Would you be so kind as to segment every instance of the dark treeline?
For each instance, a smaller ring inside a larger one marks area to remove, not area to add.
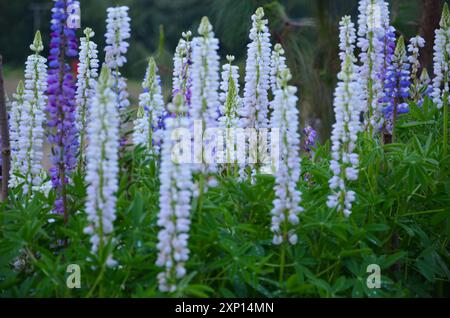
[[[245,48],[247,44],[251,15],[258,6],[263,6],[267,14],[272,35],[272,43],[281,42],[286,50],[288,62],[294,76],[294,84],[300,87],[299,94],[301,104],[302,120],[318,129],[322,138],[328,136],[333,119],[332,108],[332,97],[339,65],[338,56],[338,21],[342,15],[351,14],[356,24],[358,0],[222,0],[218,1],[210,0],[80,0],[82,28],[89,26],[97,33],[94,39],[102,49],[104,42],[106,7],[116,5],[126,5],[130,7],[130,15],[132,19],[132,36],[125,75],[134,79],[140,79],[143,75],[148,56],[155,55],[166,89],[170,87],[172,67],[172,53],[182,32],[191,29],[195,35],[200,18],[205,15],[209,16],[221,43],[221,56],[234,53],[243,74],[245,63]],[[21,68],[29,52],[28,48],[37,29],[42,32],[44,43],[49,43],[49,33],[51,0],[24,0],[18,1],[0,0],[0,52],[4,57],[4,62],[8,68]],[[407,38],[420,33],[428,42],[422,58],[425,66],[431,67],[433,31],[439,20],[443,0],[390,0],[392,25]],[[80,37],[83,31],[79,30]]]

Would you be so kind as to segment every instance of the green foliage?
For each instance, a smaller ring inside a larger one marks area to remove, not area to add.
[[[295,246],[275,246],[271,243],[270,220],[274,180],[271,175],[258,175],[255,183],[238,182],[232,177],[218,176],[218,185],[208,190],[203,199],[202,209],[197,210],[197,198],[192,201],[192,221],[189,243],[191,257],[187,264],[188,274],[181,282],[179,290],[169,296],[216,297],[414,297],[449,296],[450,271],[449,266],[450,208],[449,157],[443,157],[442,140],[442,114],[428,98],[421,107],[410,103],[410,113],[399,116],[397,143],[383,144],[377,139],[361,134],[357,149],[361,155],[360,178],[351,185],[357,194],[352,215],[346,218],[327,208],[330,151],[328,143],[317,147],[312,158],[303,157],[303,178],[298,186],[303,193],[304,212],[297,230],[300,242]],[[97,258],[90,254],[89,237],[82,232],[87,223],[84,208],[86,189],[82,175],[75,174],[69,188],[71,213],[68,225],[64,226],[61,217],[49,214],[55,195],[52,191],[48,197],[38,192],[28,203],[18,187],[12,191],[9,202],[2,205],[0,215],[0,297],[124,297],[147,297],[166,296],[158,291],[156,276],[160,269],[155,265],[158,228],[156,224],[159,194],[158,165],[154,159],[146,157],[142,147],[127,152],[122,159],[115,226],[115,240],[109,246],[120,265],[114,269],[104,267],[104,255]],[[369,289],[366,284],[368,264],[378,264],[381,269],[381,289]],[[81,269],[81,289],[66,288],[68,264],[78,264]]]

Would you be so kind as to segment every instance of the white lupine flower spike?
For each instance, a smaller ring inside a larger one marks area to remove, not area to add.
[[[156,263],[157,266],[165,268],[158,274],[159,288],[162,292],[173,292],[177,290],[179,280],[186,275],[185,264],[189,257],[188,243],[190,224],[190,212],[192,192],[193,188],[191,166],[180,163],[179,153],[173,154],[173,146],[184,137],[182,129],[189,130],[189,122],[187,118],[181,114],[186,113],[186,107],[183,102],[183,95],[177,94],[174,98],[174,104],[169,106],[169,110],[177,115],[176,117],[168,117],[165,122],[166,126],[164,142],[162,145],[161,156],[160,183],[160,209],[157,224],[160,228],[157,247],[159,251]]]
[[[16,128],[13,155],[17,161],[12,167],[25,178],[24,183],[24,193],[31,193],[32,190],[42,185],[43,179],[42,161],[43,155],[44,131],[43,125],[45,118],[44,112],[47,102],[47,98],[45,94],[47,87],[47,72],[46,59],[39,54],[43,51],[43,46],[41,36],[38,30],[32,43],[29,48],[35,52],[27,58],[25,70],[25,85],[23,93],[23,99],[21,100],[21,91],[18,92],[16,102],[13,107],[22,107],[20,114],[17,112],[14,117],[15,125],[21,125]]]
[[[217,121],[219,114],[220,106],[218,88],[219,90],[219,57],[218,53],[219,45],[219,40],[215,38],[212,26],[207,17],[203,17],[198,30],[199,36],[193,38],[192,43],[192,94],[190,114],[191,125],[197,121],[201,121],[203,133],[209,127],[213,128],[217,127]],[[206,157],[205,149],[211,147],[211,142],[214,142],[214,135],[209,138],[205,137],[203,145],[199,151],[194,148],[194,161],[203,164],[196,168],[204,173],[215,171],[215,165],[212,161],[205,165]]]
[[[17,175],[21,173],[20,167],[20,163],[18,157],[18,152],[20,148],[19,143],[21,137],[22,121],[22,112],[26,109],[30,109],[28,102],[24,98],[24,86],[23,81],[20,81],[17,87],[16,93],[13,96],[13,101],[11,106],[10,119],[10,135],[11,157],[11,165],[10,172],[9,187],[14,187],[21,183],[20,179]]]
[[[239,94],[239,67],[231,64],[234,60],[234,56],[228,55],[226,56],[228,63],[224,64],[222,68],[222,80],[220,86],[221,91],[220,96],[221,107],[220,110],[221,115],[219,118],[219,127],[225,129],[225,162],[230,163],[234,161],[237,164],[235,156],[236,152],[235,134],[233,132],[233,128],[237,128],[239,124],[239,116],[238,111],[242,106],[242,100]]]
[[[133,134],[133,140],[135,145],[141,144],[145,146],[149,154],[156,155],[160,152],[158,146],[162,139],[162,131],[158,126],[164,111],[164,103],[160,83],[160,78],[157,72],[157,66],[153,57],[150,58],[142,86],[144,92],[139,95],[139,106]]]
[[[87,129],[88,144],[86,154],[87,163],[86,166],[86,181],[88,184],[87,192],[86,209],[87,217],[90,224],[84,231],[87,234],[91,235],[92,253],[98,255],[103,252],[103,248],[112,240],[113,227],[113,223],[115,219],[116,197],[116,192],[118,189],[118,175],[119,171],[118,160],[119,138],[118,130],[119,128],[119,117],[117,108],[115,104],[116,98],[114,91],[111,89],[112,81],[110,71],[103,65],[100,75],[95,95],[90,106],[90,118]],[[111,267],[116,265],[117,261],[113,260],[112,255],[107,255],[106,265]]]
[[[433,90],[431,95],[434,102],[435,102],[440,110],[444,105],[448,107],[450,99],[450,92],[449,88],[450,82],[450,17],[448,5],[444,4],[442,15],[440,22],[440,28],[435,31],[434,54],[433,63],[434,61],[434,67]]]
[[[76,98],[77,114],[77,120],[76,122],[79,133],[80,143],[79,163],[82,167],[85,163],[86,131],[89,118],[89,111],[88,106],[95,93],[96,79],[98,76],[98,71],[99,65],[97,45],[91,39],[95,34],[92,29],[86,28],[84,31],[85,37],[80,38],[80,48],[78,69]]]
[[[341,70],[338,76],[338,82],[334,98],[334,109],[336,120],[333,126],[331,140],[332,144],[331,148],[332,154],[332,158],[330,162],[330,167],[334,176],[329,181],[329,185],[332,192],[328,197],[327,204],[329,208],[334,208],[348,217],[351,213],[352,203],[355,199],[355,192],[348,189],[348,181],[352,181],[358,179],[358,168],[359,160],[358,155],[355,150],[358,132],[361,130],[359,119],[359,105],[362,103],[359,92],[361,88],[357,79],[356,68],[355,64],[356,60],[353,53],[354,49],[355,33],[354,26],[349,16],[344,16],[340,23],[340,46]]]
[[[106,40],[105,53],[105,61],[108,67],[112,70],[123,66],[127,60],[125,56],[128,50],[129,45],[127,41],[131,37],[130,20],[128,13],[129,8],[125,6],[113,7],[107,8],[107,12],[106,27],[107,31],[105,35]]]
[[[286,63],[285,52],[281,44],[277,43],[277,45],[276,43],[272,52],[271,63],[271,73],[270,71],[271,78],[270,76],[271,82],[270,80],[272,92],[274,94],[277,90],[281,88],[280,86],[280,82],[281,78],[280,74],[287,68]]]
[[[124,112],[130,105],[126,79],[121,75],[120,68],[127,62],[126,55],[129,45],[127,41],[131,37],[130,19],[128,15],[129,8],[125,6],[107,8],[106,30],[105,37],[106,45],[104,49],[105,53],[105,64],[110,69],[113,80],[113,89],[116,94],[116,106],[119,110],[119,116],[124,117]],[[121,131],[124,119],[123,117],[120,122],[119,131]],[[121,144],[125,142],[125,139],[121,139]]]
[[[173,61],[174,65],[173,72],[173,78],[172,82],[173,86],[172,91],[172,98],[180,92],[184,97],[184,102],[188,107],[188,115],[189,113],[189,107],[191,103],[191,92],[192,80],[191,76],[192,68],[192,45],[191,38],[192,34],[190,30],[182,33],[182,37],[179,41],[177,46],[175,50]]]
[[[252,25],[249,36],[251,41],[248,45],[246,67],[244,94],[244,103],[247,111],[243,115],[245,119],[244,126],[252,128],[266,128],[268,125],[268,110],[269,106],[268,93],[270,86],[270,79],[271,65],[270,61],[271,55],[271,51],[270,34],[267,26],[268,22],[264,17],[264,11],[260,6],[252,16]]]
[[[273,201],[274,207],[271,212],[272,218],[272,223],[271,230],[274,235],[273,242],[276,246],[286,241],[295,246],[298,240],[295,228],[299,223],[299,219],[298,214],[304,210],[300,205],[301,197],[301,193],[297,188],[297,184],[300,178],[300,157],[299,153],[300,143],[300,137],[298,131],[299,112],[297,106],[297,88],[293,86],[289,86],[288,81],[292,78],[289,69],[284,69],[279,75],[280,77],[278,81],[280,86],[275,92],[275,96],[272,103],[274,111],[271,120],[271,127],[278,128],[280,132],[279,141],[279,147],[280,159],[275,174],[275,200]]]
[[[193,61],[192,70],[192,120],[202,120],[206,127],[215,127],[217,122],[219,107],[219,97],[218,93],[219,83],[219,57],[218,53],[219,45],[219,41],[215,36],[211,25],[207,17],[203,17],[198,30],[199,36],[192,39],[192,57]]]

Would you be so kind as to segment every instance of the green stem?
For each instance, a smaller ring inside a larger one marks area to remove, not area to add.
[[[448,141],[448,107],[447,103],[448,97],[448,93],[445,93],[444,95],[443,114],[443,155],[444,159],[445,159],[447,155]]]
[[[284,279],[284,270],[286,259],[285,260],[286,253],[285,248],[286,244],[284,241],[281,246],[280,261],[280,265],[279,280],[280,288],[282,288]]]

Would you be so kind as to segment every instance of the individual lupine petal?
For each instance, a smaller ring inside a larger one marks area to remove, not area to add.
[[[387,3],[382,0],[362,0],[359,2],[358,33],[358,46],[361,50],[359,58],[362,65],[359,69],[359,79],[361,90],[361,98],[366,106],[361,110],[365,113],[366,123],[366,127],[371,134],[374,128],[380,125],[382,121],[381,113],[381,109],[379,101],[382,97],[382,83],[379,79],[379,75],[382,71],[384,58],[384,49],[383,40],[389,25],[389,15]]]
[[[80,46],[79,61],[77,71],[77,88],[76,95],[77,117],[76,124],[79,132],[80,146],[80,154],[79,152],[80,165],[84,166],[85,162],[85,157],[84,153],[86,144],[86,135],[87,123],[89,120],[89,111],[88,107],[90,103],[90,99],[94,96],[95,92],[96,80],[98,76],[98,71],[99,65],[97,45],[91,39],[95,34],[92,29],[86,28],[84,31],[85,37],[80,38]]]
[[[214,37],[214,33],[211,25],[207,17],[203,17],[198,30],[199,36],[192,39],[192,88],[191,111],[191,116],[192,120],[202,120],[206,127],[215,127],[218,115],[220,105],[218,92],[219,84],[219,54],[218,56],[219,43],[218,39]]]
[[[157,247],[159,251],[156,263],[157,266],[164,268],[164,271],[158,274],[159,288],[162,292],[174,292],[177,288],[178,280],[186,275],[185,264],[189,257],[189,251],[188,244],[190,221],[190,210],[193,185],[191,167],[189,164],[183,164],[180,160],[179,156],[184,156],[180,153],[173,153],[174,145],[182,141],[185,136],[189,134],[189,120],[184,116],[180,114],[186,113],[186,107],[183,102],[184,98],[181,94],[177,94],[174,99],[175,105],[169,105],[169,111],[176,113],[176,117],[166,117],[166,126],[164,142],[162,146],[161,157],[160,182],[160,209],[157,223],[160,228]]]
[[[268,22],[264,17],[264,10],[260,6],[252,16],[252,25],[249,36],[251,41],[248,45],[245,75],[244,100],[244,107],[241,114],[243,118],[242,126],[246,128],[266,128],[268,125],[268,110],[269,106],[268,93],[270,86],[270,79],[271,65],[270,61],[271,55],[271,51],[270,34],[267,26]]]
[[[143,90],[139,97],[138,117],[135,121],[135,126],[133,136],[133,140],[136,145],[140,144],[144,145],[149,153],[154,154],[159,154],[159,145],[162,141],[161,130],[159,127],[159,123],[164,114],[164,104],[163,97],[161,92],[160,79],[157,73],[157,67],[154,59],[150,58],[142,86]]]
[[[450,15],[447,3],[444,3],[444,5],[440,22],[440,28],[435,31],[434,52],[433,58],[434,66],[433,91],[431,96],[439,109],[450,103],[450,90],[449,86],[450,78]]]
[[[277,43],[274,47],[271,58],[271,67],[270,76],[271,74],[270,80],[272,92],[273,95],[276,90],[280,89],[280,82],[281,78],[280,74],[287,68],[286,63],[286,58],[284,55],[285,53],[283,48],[281,44]]]
[[[175,51],[174,55],[173,84],[172,97],[175,97],[179,92],[184,96],[184,100],[185,104],[189,107],[191,103],[191,92],[192,80],[191,76],[192,54],[192,48],[190,39],[192,35],[191,31],[187,31],[182,33],[182,38],[180,39]]]
[[[304,210],[300,205],[301,197],[301,192],[296,188],[300,177],[300,168],[299,143],[300,137],[298,133],[298,127],[299,115],[297,104],[296,88],[288,85],[291,75],[287,67],[279,74],[280,78],[277,82],[281,86],[275,91],[275,95],[272,105],[274,109],[270,124],[273,129],[277,128],[281,132],[278,140],[280,151],[280,156],[278,164],[275,170],[275,199],[273,202],[274,206],[271,211],[272,219],[272,224],[271,229],[274,235],[273,244],[278,245],[285,241],[291,244],[296,244],[297,240],[295,233],[295,226],[299,223],[298,214]]]
[[[92,253],[98,255],[101,253],[101,249],[112,240],[113,224],[115,219],[116,193],[118,189],[118,175],[119,171],[118,160],[119,138],[118,130],[119,128],[119,117],[117,108],[115,105],[116,97],[114,92],[111,88],[113,82],[111,76],[110,71],[103,65],[94,97],[90,101],[90,119],[87,126],[87,133],[88,143],[86,151],[86,181],[88,185],[87,191],[86,210],[89,226],[83,231],[87,234],[91,235]],[[109,266],[114,266],[115,262],[109,254],[107,264]]]
[[[126,6],[122,6],[118,7],[111,7],[107,8],[106,30],[105,39],[106,37],[105,56],[105,61],[107,65],[111,70],[115,70],[125,64],[126,60],[125,54],[127,53],[129,45],[127,41],[130,37],[131,28],[130,27],[130,20],[128,13],[129,8]]]
[[[53,187],[56,189],[58,197],[55,201],[55,207],[54,212],[66,215],[65,221],[67,221],[67,197],[65,189],[71,173],[76,166],[76,156],[78,149],[78,140],[75,119],[76,121],[75,82],[70,67],[65,58],[70,57],[75,57],[77,54],[77,42],[75,31],[66,24],[67,10],[70,6],[74,5],[78,1],[66,0],[57,0],[52,10],[50,52],[48,59],[49,63],[48,80],[48,90],[47,88],[48,102],[47,108],[48,116],[48,125],[50,129],[48,136],[48,140],[52,148],[52,154],[51,159],[52,165],[50,171]]]
[[[351,35],[354,32],[351,30],[354,26],[349,17],[345,15],[340,23],[340,50],[345,53],[340,55],[341,59],[341,70],[338,75],[338,82],[334,97],[334,109],[336,121],[333,125],[332,130],[331,143],[332,159],[330,162],[330,168],[334,176],[329,181],[329,185],[332,192],[328,197],[327,206],[331,208],[335,208],[346,216],[350,216],[352,203],[355,198],[354,192],[347,189],[346,181],[357,179],[358,171],[358,155],[355,151],[356,146],[357,134],[361,129],[359,119],[359,104],[361,103],[360,86],[356,74],[355,58],[352,50],[354,39]]]

